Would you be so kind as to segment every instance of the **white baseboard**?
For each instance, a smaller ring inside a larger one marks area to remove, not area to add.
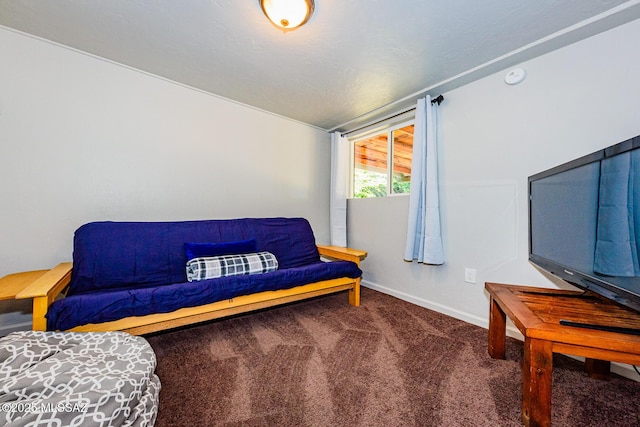
[[[455,318],[484,328],[488,330],[488,320],[472,314],[463,312],[459,310],[437,303],[410,295],[366,280],[362,280],[360,285],[396,297],[400,299],[417,305]],[[611,367],[611,371],[621,376],[640,382],[640,375],[635,371],[631,365],[623,364],[612,362]],[[516,327],[508,324],[506,333],[510,337],[523,341],[524,337]],[[571,355],[568,356],[584,362],[584,358]]]
[[[362,280],[361,285],[368,288],[379,291],[386,294],[391,295],[405,301],[410,302],[419,306],[433,310],[481,327],[488,329],[488,317],[487,319],[468,313],[437,303],[417,297],[412,295],[379,285],[370,281]]]

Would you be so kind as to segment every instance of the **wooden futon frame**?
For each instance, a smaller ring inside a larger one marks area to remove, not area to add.
[[[84,332],[95,331],[123,331],[136,335],[140,335],[187,325],[274,306],[322,295],[348,290],[349,305],[360,306],[360,278],[353,279],[345,277],[298,286],[288,289],[261,292],[237,297],[200,306],[183,308],[172,312],[129,317],[113,321],[96,324],[87,324],[70,329],[70,331]],[[3,285],[16,290],[14,294],[16,299],[33,299],[33,330],[43,331],[47,329],[46,315],[48,308],[58,296],[63,293],[71,278],[72,262],[60,263],[53,269],[14,274],[3,278]],[[327,259],[352,261],[358,265],[368,254],[364,251],[334,246],[318,246],[319,254]]]

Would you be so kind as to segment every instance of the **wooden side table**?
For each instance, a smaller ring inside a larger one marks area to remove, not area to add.
[[[22,299],[17,297],[17,296],[36,280],[44,275],[48,270],[38,270],[36,271],[31,271],[12,274],[0,278],[0,301],[6,300]]]
[[[39,270],[35,271],[31,271],[12,274],[0,278],[0,301],[16,299],[17,295],[37,279],[44,275],[49,270]]]
[[[640,330],[640,314],[591,293],[491,283],[486,283],[485,288],[490,296],[489,353],[493,359],[505,359],[506,317],[508,316],[524,336],[522,421],[525,426],[551,426],[551,414],[552,356],[554,352],[586,357],[585,367],[590,376],[601,379],[608,376],[611,361],[640,365],[640,335],[630,334],[627,330]],[[560,319],[576,323],[618,328],[616,332],[560,324]]]

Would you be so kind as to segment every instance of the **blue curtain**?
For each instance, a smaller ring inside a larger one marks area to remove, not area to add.
[[[330,239],[331,245],[343,247],[347,247],[347,186],[349,166],[349,149],[350,145],[348,139],[338,132],[333,132],[331,136],[332,153],[331,160],[330,216]]]
[[[610,158],[604,159],[601,164],[596,246],[594,260],[594,272],[602,275],[627,277],[640,276],[640,263],[638,259],[638,244],[640,237],[640,150],[633,150]]]
[[[438,106],[431,103],[431,97],[427,96],[417,102],[414,130],[414,138],[412,160],[410,195],[407,237],[404,257],[405,261],[416,261],[421,263],[439,265],[444,263],[444,253],[441,233],[438,184],[437,140],[438,136],[437,121]]]

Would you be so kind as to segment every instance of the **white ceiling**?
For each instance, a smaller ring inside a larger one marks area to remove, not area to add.
[[[418,96],[427,93],[435,95],[565,45],[640,17],[640,0],[316,0],[316,12],[307,25],[293,32],[282,33],[268,22],[256,0],[0,0],[0,24],[236,101],[328,130],[348,130],[368,121],[412,105]]]

